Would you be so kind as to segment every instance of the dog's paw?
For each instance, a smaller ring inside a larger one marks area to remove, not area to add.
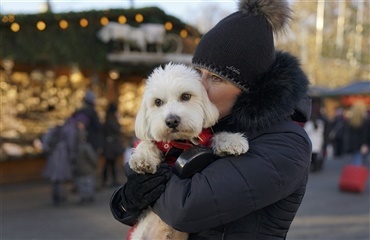
[[[130,168],[136,172],[140,174],[152,173],[153,175],[157,170],[157,164],[150,161],[146,161],[145,159],[131,159],[129,162]]]
[[[219,156],[233,155],[237,156],[247,152],[249,149],[249,143],[247,139],[242,135],[244,134],[238,133],[221,132],[216,134],[215,134],[213,138],[212,139],[212,147],[215,154]]]
[[[129,161],[129,164],[130,168],[136,172],[141,174],[150,173],[154,174],[157,170],[157,166],[159,166],[162,160],[162,156],[160,151],[155,145],[150,142],[142,141],[137,146],[133,151],[133,152]]]

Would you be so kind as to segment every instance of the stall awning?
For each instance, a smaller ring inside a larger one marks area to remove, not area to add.
[[[311,85],[309,88],[308,93],[311,97],[319,97],[317,98],[321,97],[326,96],[327,93],[330,92],[330,89],[323,87]]]
[[[331,96],[335,97],[336,96],[345,96],[364,95],[370,95],[370,80],[368,81],[362,81],[354,82],[346,86],[339,88],[333,90],[326,93],[325,95],[330,97]]]

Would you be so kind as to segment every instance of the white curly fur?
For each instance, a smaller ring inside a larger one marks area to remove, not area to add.
[[[219,156],[234,155],[236,156],[244,153],[248,151],[249,147],[249,143],[243,135],[244,134],[238,133],[221,132],[216,134],[212,137],[212,147],[215,154]]]

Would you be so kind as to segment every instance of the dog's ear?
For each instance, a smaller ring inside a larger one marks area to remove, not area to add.
[[[203,128],[207,128],[213,126],[217,121],[219,117],[219,112],[217,108],[209,99],[207,93],[204,88],[203,94],[202,92],[203,99],[202,104],[203,102],[204,119]]]
[[[138,112],[136,116],[135,125],[135,131],[136,137],[140,139],[141,140],[151,140],[150,134],[149,131],[149,124],[148,124],[146,115],[147,109],[145,105],[144,98],[143,98]]]

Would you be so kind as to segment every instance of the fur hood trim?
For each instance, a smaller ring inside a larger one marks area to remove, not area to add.
[[[297,58],[285,52],[277,52],[275,61],[267,73],[263,74],[260,79],[251,84],[250,92],[242,92],[237,99],[230,117],[232,121],[237,123],[238,131],[253,133],[260,131],[275,125],[281,121],[290,120],[295,113],[295,111],[307,96],[309,81],[301,68]],[[302,113],[308,117],[309,113]]]

